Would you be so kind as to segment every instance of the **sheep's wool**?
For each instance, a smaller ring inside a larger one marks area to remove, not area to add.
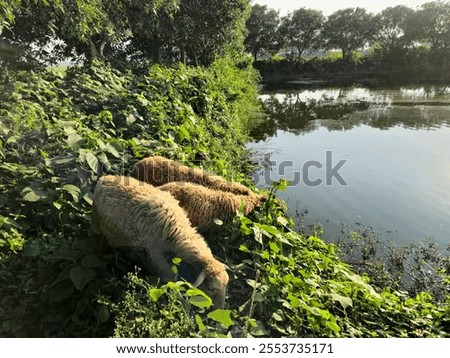
[[[94,200],[92,216],[92,228],[94,232],[104,234],[111,246],[116,247],[129,246],[146,248],[150,262],[163,278],[170,280],[176,279],[171,266],[167,261],[164,253],[169,251],[193,267],[199,273],[203,270],[206,274],[205,282],[200,286],[212,299],[217,306],[223,306],[228,278],[225,266],[214,258],[210,249],[200,234],[192,226],[184,210],[180,207],[178,202],[170,193],[162,191],[150,185],[130,177],[112,176],[104,176],[98,181],[94,194]]]

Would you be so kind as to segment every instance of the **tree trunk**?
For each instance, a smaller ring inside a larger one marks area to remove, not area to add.
[[[153,62],[156,64],[161,64],[161,45],[158,37],[156,36],[154,36],[151,45],[151,50]]]
[[[185,49],[183,45],[181,45],[179,46],[180,54],[180,62],[184,64],[186,64],[186,53]]]
[[[102,39],[99,46],[99,50],[98,52],[99,56],[101,59],[105,59],[104,50],[106,46],[107,42],[107,39]]]
[[[88,48],[87,51],[86,56],[87,60],[92,61],[96,60],[103,61],[105,60],[104,51],[105,48],[107,43],[107,38],[104,38],[100,40],[98,46],[96,44],[94,40],[90,37],[89,38]]]
[[[153,62],[156,64],[161,64],[161,50],[160,46],[153,46],[152,52]]]
[[[86,55],[87,60],[92,61],[98,58],[98,52],[94,42],[93,41],[91,37],[89,37],[88,51],[87,52],[85,55]]]

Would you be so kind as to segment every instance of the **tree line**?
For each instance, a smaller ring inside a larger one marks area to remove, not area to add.
[[[354,51],[374,46],[382,52],[384,58],[400,57],[404,49],[409,49],[419,44],[428,46],[431,50],[445,50],[439,55],[444,58],[450,47],[450,1],[431,1],[414,10],[404,5],[389,7],[377,14],[373,14],[360,7],[339,10],[327,17],[319,10],[300,8],[281,18],[277,11],[258,4],[251,5],[249,0],[0,0],[0,67],[26,68],[47,65],[69,60],[87,62],[98,60],[119,64],[138,63],[183,63],[197,65],[209,65],[216,57],[227,53],[242,54],[245,50],[257,60],[260,54],[274,54],[282,50],[295,53],[298,58],[318,50],[340,49],[344,58],[352,58]]]
[[[4,65],[15,66],[20,68],[42,64],[56,63],[67,59],[88,61],[97,60],[124,62],[134,61],[154,63],[180,62],[198,65],[207,65],[226,51],[242,51],[245,31],[245,22],[248,18],[251,8],[249,0],[0,0],[0,66]]]
[[[278,12],[263,5],[256,4],[252,6],[251,14],[246,23],[248,34],[245,40],[245,45],[248,52],[252,53],[256,61],[261,54],[274,54],[283,49],[296,53],[299,58],[306,53],[310,53],[317,50],[326,50],[337,49],[341,50],[343,59],[351,58],[354,51],[363,49],[375,45],[387,56],[418,44],[427,46],[432,50],[448,50],[450,46],[450,1],[432,1],[424,4],[415,10],[403,5],[387,8],[377,14],[373,14],[360,7],[338,10],[326,18],[320,10],[301,8],[296,10],[281,18]]]

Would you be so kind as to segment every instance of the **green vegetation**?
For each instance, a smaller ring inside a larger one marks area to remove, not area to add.
[[[415,10],[403,5],[387,8],[375,15],[359,7],[339,10],[325,18],[319,10],[300,8],[281,18],[276,11],[258,4],[253,5],[251,15],[247,25],[249,33],[246,41],[247,49],[256,55],[260,53],[283,50],[292,51],[297,51],[299,57],[305,52],[309,52],[319,49],[329,50],[334,49],[342,50],[343,58],[351,57],[353,51],[372,45],[378,44],[384,52],[412,47],[417,43],[429,45],[433,49],[448,49],[450,45],[449,30],[450,3],[446,1],[432,1],[422,5],[419,9]],[[263,36],[268,34],[272,36]]]
[[[424,4],[416,10],[403,5],[387,8],[378,14],[372,14],[361,8],[349,8],[337,11],[326,18],[317,10],[301,8],[280,19],[277,13],[267,7],[256,4],[252,7],[252,24],[260,24],[261,26],[248,26],[249,34],[246,40],[247,49],[257,60],[259,55],[265,55],[267,59],[255,61],[255,66],[260,72],[265,82],[283,82],[300,78],[310,78],[328,80],[338,77],[354,80],[367,79],[371,84],[374,80],[446,81],[450,80],[446,74],[450,72],[449,54],[450,48],[450,1],[434,1]],[[328,50],[339,50],[342,56],[338,59],[325,55]],[[272,55],[278,52],[284,56],[274,60]]]

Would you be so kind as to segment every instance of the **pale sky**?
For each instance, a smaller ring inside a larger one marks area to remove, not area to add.
[[[256,3],[267,6],[272,9],[279,10],[281,15],[285,15],[289,12],[303,7],[320,10],[327,16],[338,10],[353,7],[361,7],[373,13],[377,13],[388,7],[392,7],[398,5],[405,5],[414,9],[424,3],[432,1],[433,0],[376,0],[374,1],[362,0],[285,0],[253,0],[252,4]]]

